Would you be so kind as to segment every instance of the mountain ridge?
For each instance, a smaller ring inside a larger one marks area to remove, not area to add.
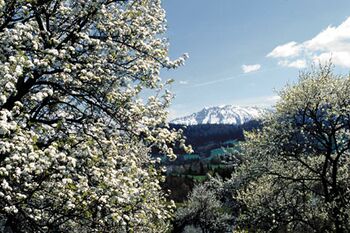
[[[212,124],[224,124],[241,125],[252,120],[258,120],[268,113],[272,112],[272,109],[259,107],[245,107],[233,105],[221,105],[223,106],[206,107],[199,111],[186,116],[177,118],[170,121],[171,124],[189,125]]]

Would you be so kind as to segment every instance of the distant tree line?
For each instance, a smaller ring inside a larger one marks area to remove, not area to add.
[[[191,125],[187,126],[175,124],[170,124],[170,128],[178,130],[178,129],[182,129],[187,143],[191,145],[194,149],[211,144],[215,144],[217,145],[226,141],[231,140],[235,140],[244,141],[244,131],[251,131],[252,129],[256,129],[261,127],[261,121],[253,120],[241,125],[223,124],[209,124]]]

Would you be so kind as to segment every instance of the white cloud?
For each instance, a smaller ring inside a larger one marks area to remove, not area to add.
[[[337,27],[328,26],[328,27],[313,38],[305,43],[305,45],[308,49],[313,50],[318,50],[322,49],[327,50],[334,50],[338,51],[345,50],[343,49],[349,50],[350,30],[350,18],[349,16],[346,20]]]
[[[180,84],[184,85],[188,84],[188,81],[182,80],[180,80],[179,83]]]
[[[282,98],[280,96],[276,95],[272,96],[266,97],[267,102],[274,102],[274,103],[280,100]]]
[[[340,66],[350,68],[350,51],[341,51],[339,52],[328,52],[322,53],[319,55],[314,56],[313,59],[314,62],[323,64],[328,62],[331,61],[332,61],[332,63]]]
[[[261,65],[259,64],[255,64],[253,65],[242,65],[242,67],[241,67],[244,73],[248,73],[256,71],[260,69],[261,67]]]
[[[306,60],[302,59],[298,59],[298,60],[293,61],[288,64],[288,67],[299,68],[299,69],[307,67],[306,66]]]
[[[299,54],[301,51],[301,46],[296,43],[298,42],[293,41],[279,46],[278,46],[270,52],[267,56],[268,57],[280,58],[281,57],[285,58],[286,57],[291,57],[299,55]]]
[[[306,67],[307,65],[305,64],[307,64],[305,59],[299,59],[292,61],[286,60],[282,60],[277,63],[280,65],[286,67],[296,68],[301,69]]]
[[[268,57],[283,59],[278,62],[281,66],[285,66],[299,68],[304,68],[306,65],[306,60],[323,63],[331,60],[336,65],[343,67],[350,68],[350,17],[349,17],[338,26],[329,26],[314,37],[301,43],[294,42],[294,41],[278,46],[270,52],[267,56]],[[295,59],[294,61],[290,61],[291,57]],[[287,63],[285,59],[290,59]]]

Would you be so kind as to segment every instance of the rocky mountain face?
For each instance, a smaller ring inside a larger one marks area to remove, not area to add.
[[[271,109],[255,107],[243,107],[231,105],[224,105],[226,106],[221,106],[205,108],[200,111],[187,116],[174,119],[170,123],[174,124],[187,125],[214,124],[222,124],[241,125],[252,120],[257,120],[266,114],[272,111]]]

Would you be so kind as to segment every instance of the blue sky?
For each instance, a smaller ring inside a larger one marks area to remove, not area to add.
[[[174,71],[168,71],[162,72],[163,78],[174,78],[175,82],[171,88],[176,96],[170,109],[170,118],[181,116],[200,110],[204,107],[229,104],[244,106],[272,106],[276,100],[276,92],[288,83],[294,83],[297,79],[299,70],[309,67],[312,62],[325,61],[331,57],[339,72],[347,73],[350,68],[350,17],[350,0],[329,1],[325,0],[187,0],[163,0],[163,7],[167,10],[168,29],[167,36],[170,42],[170,56],[174,59],[187,52],[190,56],[185,65]]]

